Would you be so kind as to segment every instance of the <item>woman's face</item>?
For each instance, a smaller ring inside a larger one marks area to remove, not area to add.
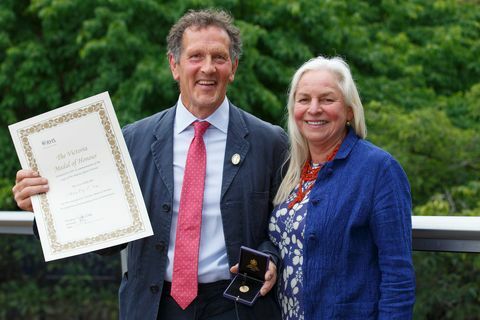
[[[297,127],[308,142],[310,149],[314,148],[321,151],[326,151],[340,142],[346,132],[346,122],[353,118],[353,113],[351,108],[346,106],[344,100],[342,93],[338,87],[335,75],[329,71],[323,70],[319,71],[308,71],[303,74],[298,83],[294,98],[294,116]]]

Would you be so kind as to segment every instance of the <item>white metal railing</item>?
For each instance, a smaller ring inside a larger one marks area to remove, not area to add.
[[[480,253],[480,217],[448,216],[412,216],[412,231],[413,249],[423,251],[473,252]],[[20,211],[0,211],[0,234],[32,234],[33,213]],[[125,260],[125,252],[122,255],[122,263],[123,269],[126,269]]]
[[[34,217],[32,212],[20,211],[0,211],[0,234],[33,234],[32,226]]]
[[[436,251],[459,252],[480,252],[480,217],[462,216],[412,216],[412,231],[413,249],[423,251]]]
[[[0,211],[0,234],[14,234],[33,235],[33,224],[34,216],[32,212],[24,211]],[[122,273],[127,270],[127,250],[125,249],[120,252]]]

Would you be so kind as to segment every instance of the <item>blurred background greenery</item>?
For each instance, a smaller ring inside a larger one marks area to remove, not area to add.
[[[368,129],[368,139],[392,153],[403,165],[410,179],[416,215],[480,215],[480,0],[373,0],[369,1],[285,0],[193,0],[165,1],[143,0],[1,0],[0,5],[0,210],[17,210],[10,196],[15,173],[19,167],[7,125],[104,91],[109,91],[122,126],[171,106],[177,101],[178,91],[170,73],[165,53],[165,38],[171,26],[187,9],[213,7],[230,10],[242,32],[245,47],[236,78],[228,94],[233,103],[273,123],[284,125],[286,93],[291,75],[305,60],[318,55],[341,55],[350,65],[364,104]],[[39,243],[31,237],[0,235],[0,319],[114,319],[118,317],[116,292],[120,277],[120,257],[101,257],[87,255],[44,264]],[[480,319],[480,254],[420,253],[414,255],[417,278],[416,319]]]

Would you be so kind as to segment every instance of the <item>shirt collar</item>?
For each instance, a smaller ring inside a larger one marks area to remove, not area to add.
[[[228,129],[229,113],[229,102],[226,96],[223,101],[219,107],[215,111],[215,112],[205,119],[199,119],[189,112],[183,104],[180,96],[177,103],[175,119],[175,134],[178,134],[184,131],[188,127],[196,120],[204,120],[209,122],[211,126],[215,127],[221,131],[226,134]]]

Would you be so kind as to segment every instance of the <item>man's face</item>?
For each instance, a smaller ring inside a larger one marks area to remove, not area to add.
[[[199,118],[206,118],[216,110],[221,104],[225,97],[228,84],[233,81],[236,69],[238,64],[238,59],[232,62],[229,51],[230,45],[230,39],[226,31],[216,26],[211,26],[204,28],[187,28],[183,34],[181,55],[177,63],[170,53],[169,60],[170,66],[174,79],[179,82],[182,102],[191,113]]]

